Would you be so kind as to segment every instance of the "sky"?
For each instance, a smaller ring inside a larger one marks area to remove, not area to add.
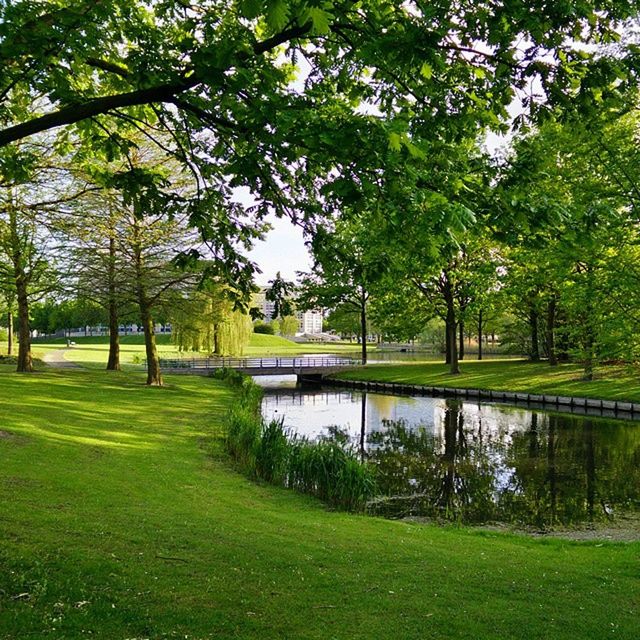
[[[279,219],[273,214],[267,219],[273,228],[268,233],[263,241],[257,242],[253,250],[249,253],[249,257],[259,266],[262,272],[256,279],[258,286],[266,286],[279,270],[283,278],[292,281],[296,280],[296,271],[309,271],[312,263],[310,255],[304,243],[302,231],[299,227],[295,226],[287,219]]]

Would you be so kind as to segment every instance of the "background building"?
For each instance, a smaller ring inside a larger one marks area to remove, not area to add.
[[[299,324],[297,334],[318,334],[322,333],[322,329],[324,314],[323,309],[317,309],[305,311],[296,311],[295,314]],[[274,319],[274,302],[267,300],[266,297],[267,287],[262,287],[260,291],[253,296],[253,304],[260,310],[264,317],[264,321],[268,322]]]

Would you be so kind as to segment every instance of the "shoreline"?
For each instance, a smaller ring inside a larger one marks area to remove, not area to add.
[[[633,420],[640,420],[640,403],[625,402],[595,398],[526,393],[485,389],[424,385],[393,382],[354,380],[331,377],[323,378],[323,384],[366,391],[390,393],[396,395],[415,395],[435,397],[471,399],[515,405],[525,405],[531,408],[565,412],[600,417]]]

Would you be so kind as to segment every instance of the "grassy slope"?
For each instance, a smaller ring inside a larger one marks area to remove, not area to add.
[[[166,389],[144,388],[138,375],[78,371],[48,372],[26,377],[10,373],[10,367],[0,367],[0,566],[0,638],[222,638],[567,638],[637,638],[639,544],[576,543],[417,525],[329,512],[315,501],[284,490],[254,484],[231,470],[219,447],[220,420],[233,398],[228,390],[215,380],[175,377]]]
[[[638,370],[621,367],[601,367],[593,381],[585,382],[580,379],[582,371],[580,365],[566,364],[552,368],[548,364],[509,360],[488,360],[484,361],[466,361],[461,364],[462,374],[455,376],[448,373],[448,366],[441,363],[404,363],[400,365],[372,365],[340,374],[344,379],[410,383],[442,387],[473,388],[598,398],[625,401],[640,402],[640,374]]]
[[[279,336],[274,336],[262,334],[252,334],[250,343],[244,352],[248,356],[273,355],[290,355],[324,353],[332,353],[351,352],[356,353],[360,350],[360,345],[353,343],[312,343],[300,344]]]

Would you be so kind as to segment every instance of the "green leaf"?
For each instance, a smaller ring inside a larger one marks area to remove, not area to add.
[[[329,32],[330,22],[333,17],[330,13],[318,7],[310,7],[308,10],[308,14],[311,21],[312,21],[314,33],[322,35]]]
[[[405,140],[404,143],[405,146],[410,155],[415,158],[423,159],[425,158],[425,154],[422,149],[421,149],[416,145],[409,140]]]
[[[433,70],[430,64],[426,62],[424,62],[422,66],[420,71],[422,76],[427,79],[431,79],[433,72]]]
[[[275,31],[280,31],[287,25],[289,13],[289,6],[287,0],[269,0],[266,18],[267,24]]]
[[[248,19],[254,19],[260,15],[263,10],[263,4],[262,0],[240,0],[240,11],[242,16]]]
[[[473,72],[476,78],[480,79],[484,79],[486,77],[486,73],[484,69],[480,67],[474,67]]]
[[[389,148],[394,151],[399,152],[401,149],[401,137],[398,133],[394,132],[390,132],[388,136],[389,140]]]

